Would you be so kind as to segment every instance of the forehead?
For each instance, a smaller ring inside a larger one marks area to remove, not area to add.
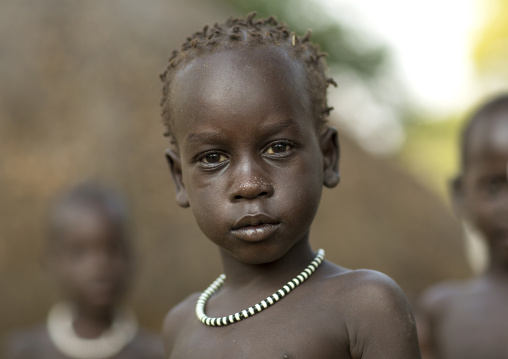
[[[489,118],[477,123],[472,129],[468,149],[470,157],[475,158],[482,158],[494,156],[496,155],[508,157],[508,110],[500,111],[489,115]]]
[[[283,111],[308,111],[310,107],[305,69],[301,63],[293,58],[284,50],[272,47],[260,47],[262,48],[228,50],[210,54],[195,59],[180,69],[175,76],[172,82],[170,91],[171,115],[176,137],[182,121],[187,122],[189,118],[199,118],[209,114],[211,110],[218,115],[227,117],[232,116],[241,116],[247,114],[265,116]]]
[[[105,236],[114,236],[120,229],[117,222],[111,215],[107,213],[106,209],[98,205],[86,203],[76,203],[71,202],[63,205],[56,210],[53,217],[53,221],[52,225],[56,229],[56,233],[62,235],[77,234],[81,237],[86,238],[93,238]]]

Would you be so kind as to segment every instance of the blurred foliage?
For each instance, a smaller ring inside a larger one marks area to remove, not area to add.
[[[487,15],[474,45],[472,55],[476,67],[479,98],[475,103],[467,103],[460,113],[438,119],[430,116],[418,116],[406,125],[406,143],[400,150],[399,157],[403,163],[408,168],[432,188],[445,198],[448,197],[447,182],[457,173],[459,161],[458,152],[460,131],[470,109],[482,102],[489,93],[508,86],[508,68],[505,63],[508,56],[508,0],[482,0],[481,4]],[[482,84],[488,86],[482,88]]]
[[[479,75],[492,74],[504,76],[504,80],[507,81],[508,69],[506,65],[506,60],[508,56],[508,0],[483,0],[487,11],[487,17],[485,22],[485,26],[481,31],[473,53],[474,59]]]
[[[368,80],[376,77],[384,72],[387,58],[387,49],[372,42],[366,35],[350,28],[328,15],[315,1],[303,0],[221,0],[233,6],[245,13],[256,11],[258,17],[266,17],[273,15],[286,24],[299,35],[303,35],[309,28],[312,32],[312,41],[319,44],[321,49],[329,54],[328,64],[341,70],[351,71],[363,80]]]
[[[448,186],[449,180],[457,174],[459,159],[458,145],[460,132],[463,122],[462,116],[452,116],[447,118],[435,119],[432,121],[422,119],[418,121],[414,121],[407,124],[406,129],[407,140],[399,152],[399,158],[405,167],[409,169],[424,184],[438,192],[442,199],[447,200],[448,196]]]

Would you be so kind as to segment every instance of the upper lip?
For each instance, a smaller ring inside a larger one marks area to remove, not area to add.
[[[269,224],[273,225],[278,224],[281,222],[265,214],[256,214],[254,215],[247,215],[243,217],[235,223],[232,229],[235,230],[239,229],[243,227],[251,226],[255,226],[265,224]]]

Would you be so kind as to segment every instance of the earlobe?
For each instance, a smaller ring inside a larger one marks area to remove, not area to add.
[[[339,163],[340,155],[340,149],[337,130],[333,127],[329,127],[321,137],[321,149],[323,156],[323,172],[324,170],[323,182],[324,186],[331,188],[335,187],[340,181]]]
[[[188,197],[183,181],[181,163],[180,156],[175,150],[171,149],[167,149],[165,152],[166,158],[168,162],[172,176],[175,185],[176,193],[176,201],[178,205],[184,208],[189,207],[190,205]]]

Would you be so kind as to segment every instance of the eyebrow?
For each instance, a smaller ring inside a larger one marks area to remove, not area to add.
[[[301,129],[291,117],[282,121],[279,121],[275,123],[269,122],[261,127],[261,130],[267,134],[272,134],[280,132],[288,128],[291,128],[301,132]],[[224,132],[220,131],[215,131],[210,131],[198,133],[192,133],[187,136],[186,144],[190,144],[196,142],[210,142],[219,141],[225,138]]]
[[[222,133],[219,131],[207,131],[209,132],[193,133],[189,134],[186,141],[186,145],[191,144],[195,142],[211,142],[222,139],[224,137]]]

